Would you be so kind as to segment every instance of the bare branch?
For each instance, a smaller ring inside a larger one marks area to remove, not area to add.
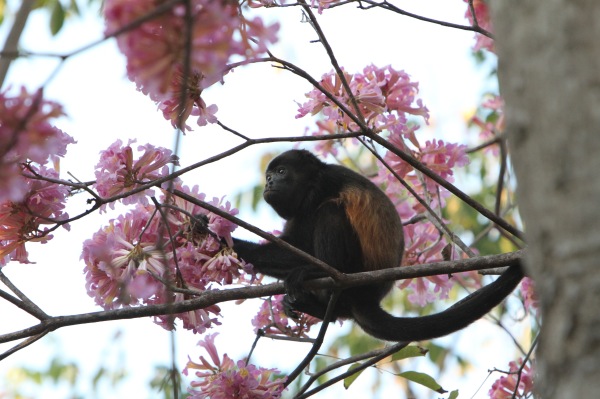
[[[13,301],[7,298],[10,302],[23,309],[32,315],[40,320],[47,319],[49,316],[22,292],[16,287],[0,269],[0,281],[6,285],[20,300],[20,305]]]
[[[323,321],[317,337],[310,350],[303,360],[298,365],[287,377],[287,379],[284,385],[286,387],[297,378],[305,367],[309,365],[313,358],[315,357],[323,342],[328,325],[332,319],[335,306],[341,292],[340,290],[336,290],[331,294]]]

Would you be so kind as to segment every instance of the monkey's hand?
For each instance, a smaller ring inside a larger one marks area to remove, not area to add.
[[[294,300],[290,298],[290,296],[289,295],[285,295],[282,303],[284,312],[287,316],[295,320],[297,320],[300,318],[300,314],[295,310],[294,304]]]
[[[287,296],[292,303],[302,297],[305,291],[303,287],[305,281],[307,276],[307,270],[301,267],[298,267],[291,270],[284,280],[284,285],[287,293],[286,298]]]
[[[210,233],[210,231],[208,227],[209,224],[209,220],[207,215],[203,214],[196,214],[191,221],[192,223],[192,230],[197,233],[201,234],[205,234]]]

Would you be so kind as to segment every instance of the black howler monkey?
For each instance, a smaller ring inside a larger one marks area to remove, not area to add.
[[[286,222],[281,239],[312,255],[344,273],[352,273],[396,267],[400,265],[404,248],[402,223],[393,204],[380,189],[366,178],[342,166],[323,163],[310,152],[303,150],[290,150],[274,158],[267,167],[264,198]],[[523,276],[520,266],[513,266],[492,283],[468,296],[446,310],[436,314],[415,318],[394,317],[381,308],[380,302],[393,286],[393,281],[349,288],[342,292],[334,309],[333,318],[352,318],[369,334],[377,338],[392,341],[414,341],[430,339],[446,335],[463,328],[484,315],[511,293]],[[240,257],[253,264],[260,273],[284,280],[287,289],[286,304],[292,309],[323,319],[330,295],[326,290],[308,291],[301,287],[305,279],[325,276],[324,272],[316,266],[308,263],[292,253],[272,243],[261,245],[234,238],[234,249]]]

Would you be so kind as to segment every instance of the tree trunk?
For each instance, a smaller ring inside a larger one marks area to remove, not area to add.
[[[499,64],[500,91],[506,101],[507,131],[512,158],[518,181],[518,195],[520,210],[525,226],[529,250],[527,260],[528,270],[535,279],[542,306],[543,325],[540,345],[537,351],[537,394],[544,399],[585,398],[597,397],[600,387],[600,0],[554,0],[532,1],[496,0],[492,2]]]

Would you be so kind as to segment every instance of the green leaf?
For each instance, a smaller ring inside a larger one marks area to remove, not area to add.
[[[458,398],[459,391],[457,390],[455,390],[451,392],[448,398],[449,399],[454,399]]]
[[[344,379],[344,389],[348,389],[350,386],[358,377],[364,370],[364,369],[355,373]],[[356,363],[352,365],[351,365],[348,370],[349,371],[353,370],[358,367],[361,366],[361,363]]]
[[[447,391],[442,388],[435,380],[435,379],[427,374],[413,371],[409,371],[398,374],[402,377],[419,384],[424,386],[439,393],[446,393]]]
[[[76,0],[71,0],[70,3],[69,11],[73,12],[76,15],[81,15],[81,12],[77,3]]]
[[[424,348],[417,346],[408,346],[393,354],[391,360],[392,361],[397,361],[408,358],[423,356],[427,354],[428,350]]]
[[[56,35],[60,30],[63,26],[65,17],[65,12],[63,7],[61,3],[57,0],[54,5],[52,9],[51,17],[50,22],[50,28],[52,35]]]

